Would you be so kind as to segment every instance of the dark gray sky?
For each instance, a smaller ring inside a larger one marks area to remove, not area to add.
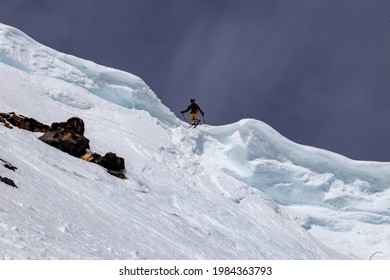
[[[190,98],[194,97],[206,114],[206,122],[215,125],[231,123],[243,118],[254,118],[264,121],[293,141],[333,151],[355,159],[385,161],[390,160],[390,0],[131,0],[0,0],[0,22],[19,28],[39,42],[57,50],[138,75],[150,86],[162,101],[180,118],[180,111],[188,106]]]

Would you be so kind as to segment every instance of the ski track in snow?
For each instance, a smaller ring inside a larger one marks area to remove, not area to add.
[[[390,163],[354,161],[330,152],[293,143],[262,122],[254,120],[243,120],[237,123],[218,127],[203,125],[191,130],[171,113],[142,80],[136,76],[57,52],[41,45],[16,29],[0,24],[0,111],[18,113],[48,124],[76,116],[83,119],[92,150],[101,154],[111,151],[125,158],[127,180],[121,180],[110,175],[101,167],[70,156],[38,140],[39,135],[15,128],[11,130],[0,124],[0,158],[17,167],[15,172],[0,165],[0,175],[14,179],[18,189],[0,183],[0,259],[348,259],[367,259],[377,251],[376,259],[390,259],[390,171]]]

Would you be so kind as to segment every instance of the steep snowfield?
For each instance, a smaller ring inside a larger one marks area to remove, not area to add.
[[[136,76],[57,52],[36,42],[20,31],[0,23],[0,112],[15,112],[48,124],[76,116],[83,119],[92,150],[102,154],[111,151],[126,159],[126,181],[110,175],[101,167],[70,156],[38,140],[39,134],[0,125],[0,158],[17,167],[15,172],[0,165],[0,175],[15,180],[18,190],[0,182],[0,259],[268,259],[323,259],[368,258],[377,251],[375,258],[390,259],[389,176],[390,164],[353,161],[329,152],[299,145],[288,140],[263,123],[255,120],[243,120],[237,123],[220,127],[200,126],[196,129],[189,129],[166,108],[144,82]]]

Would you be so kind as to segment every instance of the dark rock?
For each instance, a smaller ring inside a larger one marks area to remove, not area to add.
[[[68,118],[67,122],[54,123],[51,125],[51,129],[54,130],[58,130],[56,129],[61,128],[72,131],[77,134],[82,135],[84,135],[85,129],[84,121],[81,119],[77,117],[73,117],[69,119]]]
[[[89,140],[84,136],[85,129],[84,122],[81,118],[73,117],[64,122],[53,123],[50,130],[40,137],[39,139],[48,144],[76,157],[81,157],[86,153],[89,148]]]
[[[59,122],[53,123],[50,127],[37,121],[34,119],[17,115],[13,113],[0,113],[0,121],[9,128],[12,128],[11,124],[20,128],[34,132],[42,132],[44,133],[39,139],[46,143],[67,153],[73,156],[81,158],[87,161],[96,163],[106,168],[110,174],[123,179],[127,178],[122,172],[125,168],[125,163],[124,159],[111,152],[107,153],[103,156],[89,151],[89,140],[84,135],[85,129],[85,125],[83,120],[77,117],[73,117],[64,122]],[[16,170],[16,168],[4,161],[6,167],[12,170]],[[5,180],[9,180],[7,177]]]
[[[64,152],[76,157],[80,157],[85,154],[89,148],[89,141],[86,137],[69,130],[59,127],[54,131],[49,131],[42,135],[39,139],[48,144],[59,149]]]
[[[1,160],[4,164],[3,166],[7,168],[8,169],[13,170],[11,171],[16,171],[17,169],[18,168],[14,166],[10,163],[0,158],[0,162]]]
[[[6,177],[1,177],[0,175],[0,181],[12,187],[17,188],[17,187],[13,180],[10,179]]]
[[[96,159],[95,160],[96,163],[112,171],[120,171],[125,169],[125,162],[123,158],[116,156],[116,154],[111,152],[107,152],[103,157],[100,157]]]
[[[67,131],[64,135],[59,146],[59,149],[72,155],[76,157],[80,157],[86,153],[89,148],[89,140],[85,137],[81,135],[73,133],[72,131]]]
[[[10,163],[6,163],[5,165],[4,163],[4,168],[5,166],[8,170],[9,169],[13,171],[16,171],[18,169],[16,167],[11,165]]]
[[[50,127],[37,121],[35,119],[17,115],[16,114],[12,112],[13,113],[1,113],[0,116],[6,120],[8,122],[13,125],[18,127],[19,128],[34,132],[44,132],[49,131]]]
[[[61,133],[53,131],[48,131],[40,137],[38,138],[42,141],[56,148],[59,148],[60,143],[63,136]]]

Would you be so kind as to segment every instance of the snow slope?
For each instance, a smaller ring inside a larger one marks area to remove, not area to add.
[[[15,112],[48,124],[77,116],[83,119],[92,150],[102,154],[111,151],[125,158],[127,180],[121,180],[110,175],[101,167],[70,156],[38,140],[39,135],[15,128],[11,130],[0,124],[0,158],[17,167],[15,172],[0,165],[0,175],[15,180],[18,190],[0,182],[0,259],[325,259],[368,258],[377,251],[375,258],[390,259],[389,178],[390,163],[356,162],[326,151],[299,145],[287,140],[261,121],[247,120],[221,127],[200,126],[196,129],[190,129],[170,112],[142,80],[136,76],[55,51],[36,42],[17,29],[0,24],[0,112]]]
[[[217,127],[200,134],[197,138],[197,151],[212,160],[213,164],[221,170],[239,180],[262,191],[273,198],[275,202],[304,228],[309,230],[317,239],[335,249],[354,257],[365,258],[371,252],[381,252],[382,257],[390,258],[389,252],[390,246],[390,183],[390,163],[353,161],[337,154],[307,146],[299,145],[290,141],[265,124],[254,120],[243,120],[238,123],[222,127]]]

